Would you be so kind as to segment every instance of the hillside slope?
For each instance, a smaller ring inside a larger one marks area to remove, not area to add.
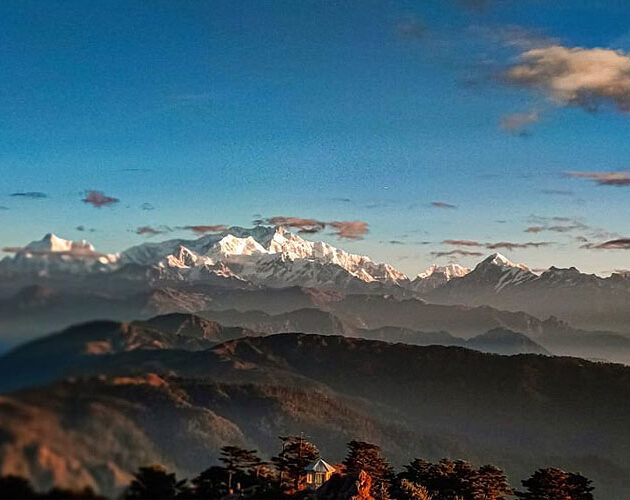
[[[122,477],[143,463],[160,461],[186,475],[201,470],[214,460],[220,446],[230,443],[259,448],[266,456],[277,451],[277,435],[292,432],[305,432],[331,461],[341,460],[346,440],[354,437],[378,442],[397,465],[417,456],[433,459],[448,456],[495,463],[506,469],[513,480],[524,477],[536,467],[551,465],[579,470],[595,480],[602,499],[622,499],[630,496],[630,429],[630,369],[622,366],[592,363],[577,359],[527,355],[509,357],[485,354],[455,347],[422,347],[332,336],[284,334],[229,341],[206,351],[134,350],[102,355],[101,375],[5,395],[0,404],[0,470],[26,473],[42,486],[53,480],[66,484],[93,483],[106,492],[114,492]]]

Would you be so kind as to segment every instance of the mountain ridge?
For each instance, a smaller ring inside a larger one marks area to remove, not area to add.
[[[125,477],[140,465],[157,461],[185,476],[197,472],[218,456],[219,447],[231,443],[260,450],[265,457],[277,451],[277,436],[303,431],[332,459],[342,459],[347,440],[356,438],[378,443],[397,465],[419,456],[433,459],[446,456],[465,457],[476,463],[496,463],[512,478],[522,477],[536,466],[546,463],[581,471],[594,480],[602,498],[624,499],[630,491],[627,451],[630,435],[625,424],[630,416],[630,367],[537,355],[498,356],[456,347],[421,347],[351,338],[288,333],[231,340],[203,351],[159,350],[133,350],[115,355],[126,361],[99,373],[0,396],[1,463],[15,465],[38,486],[91,484],[108,493],[116,493],[117,478]],[[97,452],[87,450],[84,443],[99,439]]]

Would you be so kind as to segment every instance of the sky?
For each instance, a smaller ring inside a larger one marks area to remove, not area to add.
[[[621,0],[360,0],[246,0],[240,1],[150,0],[25,0],[0,3],[0,247],[21,246],[50,232],[72,239],[88,239],[102,252],[119,251],[141,242],[194,235],[191,226],[242,225],[284,216],[296,230],[308,228],[300,218],[326,222],[309,236],[393,265],[413,276],[434,262],[471,265],[495,250],[535,269],[575,266],[586,272],[606,273],[629,268],[630,148],[630,5]],[[329,222],[361,222],[361,231],[343,232]]]

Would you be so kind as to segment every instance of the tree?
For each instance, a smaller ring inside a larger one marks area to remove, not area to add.
[[[212,466],[202,472],[194,478],[191,481],[193,487],[194,497],[207,500],[216,500],[226,495],[228,490],[227,483],[226,472],[224,468],[219,466]]]
[[[360,441],[353,440],[348,443],[348,453],[343,463],[348,473],[358,474],[361,470],[369,474],[372,479],[372,487],[371,492],[376,500],[385,500],[390,498],[389,492],[394,476],[394,472],[391,466],[383,456],[380,447],[374,444]]]
[[[426,487],[419,485],[410,481],[406,479],[401,479],[399,487],[399,493],[395,496],[401,500],[432,500],[433,496],[429,492]]]
[[[186,480],[178,481],[174,473],[168,473],[165,468],[159,465],[153,465],[146,467],[142,467],[134,474],[134,478],[124,494],[124,500],[168,500],[180,498],[187,494]]]
[[[26,500],[35,499],[37,496],[31,484],[27,479],[14,475],[0,476],[0,500],[9,500],[22,499]]]
[[[515,493],[518,498],[529,500],[593,500],[592,490],[594,490],[589,479],[577,473],[566,472],[555,468],[538,469],[529,479],[521,481],[526,491]]]
[[[492,465],[484,465],[477,470],[473,483],[472,492],[474,500],[503,500],[508,496],[514,494],[509,485],[507,478],[502,470]]]
[[[257,456],[257,450],[248,450],[234,446],[226,446],[221,449],[221,457],[218,459],[225,464],[224,468],[228,476],[227,482],[228,490],[232,490],[236,483],[240,483],[244,486],[258,476],[259,468],[263,465],[263,461]]]
[[[305,477],[304,472],[304,468],[319,457],[319,451],[315,445],[307,441],[301,436],[281,436],[282,450],[278,455],[272,458],[272,462],[275,466],[278,472],[280,486],[291,488],[295,491],[303,490],[303,484]]]
[[[398,476],[400,481],[408,480],[413,484],[425,487],[430,494],[437,498],[448,500],[454,500],[460,498],[466,500],[502,500],[512,493],[504,473],[499,469],[490,465],[483,466],[477,470],[468,462],[460,460],[455,461],[444,459],[436,464],[431,463],[421,459],[416,459],[404,468],[407,469]]]

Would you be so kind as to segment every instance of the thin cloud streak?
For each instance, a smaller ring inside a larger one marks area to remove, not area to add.
[[[41,192],[37,192],[34,191],[30,192],[15,192],[9,195],[12,197],[17,197],[33,199],[43,199],[48,198],[48,194]]]
[[[484,248],[488,250],[506,249],[507,250],[544,247],[553,245],[555,243],[549,242],[511,242],[507,241],[493,242],[485,242],[487,243],[469,240],[456,240],[450,239],[448,240],[444,240],[442,243],[447,245],[465,247],[473,247]]]
[[[222,224],[218,224],[216,225],[195,225],[185,226],[179,227],[179,229],[188,230],[192,231],[197,234],[216,233],[224,232],[228,229],[226,225]]]
[[[85,204],[90,204],[96,208],[101,208],[105,206],[110,206],[119,202],[120,199],[105,195],[102,191],[92,190],[86,191],[86,196],[82,200]]]
[[[594,181],[596,184],[604,186],[610,186],[621,187],[630,186],[630,172],[579,172],[569,171],[565,172],[565,176],[572,178],[580,178]]]
[[[600,244],[591,244],[587,243],[580,248],[602,250],[630,250],[630,238],[620,238],[618,239],[610,240]]]
[[[434,257],[458,256],[464,257],[469,256],[479,257],[484,255],[483,253],[475,251],[470,251],[466,250],[456,249],[457,250],[443,251],[435,251],[430,253]]]
[[[298,234],[316,234],[328,228],[332,230],[332,234],[341,239],[358,240],[362,239],[369,231],[369,224],[363,221],[323,221],[316,219],[280,216],[277,216],[266,219],[259,219],[254,221],[255,224],[267,224],[277,226],[287,227],[297,229]]]
[[[500,129],[511,134],[522,136],[529,135],[528,127],[539,122],[540,120],[540,113],[536,110],[524,113],[513,113],[505,115],[501,118],[499,125]]]
[[[431,201],[431,206],[435,208],[450,209],[457,209],[457,206],[449,203],[438,201],[433,201],[432,203]]]

